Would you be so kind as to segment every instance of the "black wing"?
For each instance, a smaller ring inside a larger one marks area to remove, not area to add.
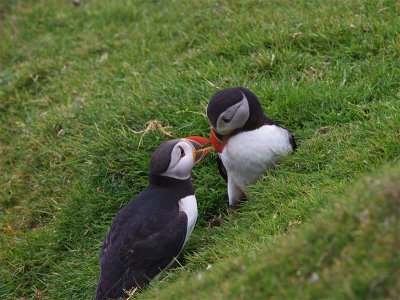
[[[129,290],[135,287],[143,287],[147,285],[149,281],[162,271],[180,252],[183,247],[186,236],[187,224],[187,219],[186,214],[180,213],[179,217],[173,222],[166,224],[163,229],[150,235],[146,238],[141,239],[137,239],[133,233],[124,234],[121,238],[114,237],[114,244],[113,248],[103,247],[101,262],[102,269],[99,281],[96,299],[117,298],[123,296],[124,290]]]
[[[219,154],[218,153],[217,160],[217,164],[220,175],[223,177],[226,182],[228,177],[226,169],[221,159]]]
[[[180,252],[183,247],[186,236],[187,226],[187,215],[181,211],[171,222],[162,224],[160,222],[160,218],[153,218],[156,220],[144,219],[132,220],[123,215],[120,219],[116,218],[111,227],[106,237],[100,254],[101,272],[97,290],[96,299],[117,298],[123,296],[124,290],[129,290],[135,287],[143,287],[147,285],[149,281],[162,271]]]
[[[131,234],[124,246],[120,249],[119,253],[122,263],[132,268],[144,269],[148,270],[148,276],[152,278],[168,265],[168,264],[174,257],[178,256],[183,247],[187,232],[187,217],[184,212],[180,212],[178,217],[168,224],[164,224],[164,228],[161,230],[152,234],[145,238],[140,240],[135,240],[135,237]],[[162,262],[166,260],[167,264],[163,265]]]

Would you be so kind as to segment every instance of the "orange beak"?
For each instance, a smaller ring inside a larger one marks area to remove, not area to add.
[[[225,140],[225,142],[220,140],[216,135],[212,127],[211,129],[210,136],[212,144],[215,150],[220,153],[222,152],[224,148],[227,143]]]
[[[188,142],[192,145],[194,149],[193,152],[193,156],[195,163],[199,162],[209,153],[212,148],[213,147],[209,147],[203,148],[203,147],[212,142],[209,139],[198,136],[192,136],[182,139]]]

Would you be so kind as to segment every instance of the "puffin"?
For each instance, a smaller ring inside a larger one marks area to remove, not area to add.
[[[103,242],[100,254],[100,273],[96,293],[96,299],[116,299],[124,296],[127,291],[137,288],[141,289],[147,286],[151,280],[157,279],[161,272],[169,267],[180,253],[193,230],[197,217],[197,204],[190,175],[193,166],[206,156],[212,147],[203,147],[210,143],[209,139],[196,136],[172,140],[161,144],[152,155],[150,162],[149,185],[141,192],[115,216]]]
[[[214,148],[218,153],[217,160],[219,172],[227,182],[228,192],[228,206],[235,209],[247,198],[246,191],[246,186],[254,183],[264,174],[275,167],[276,163],[283,157],[293,152],[296,148],[295,138],[291,132],[264,114],[259,100],[250,90],[243,87],[235,87],[221,90],[214,94],[209,101],[206,112],[211,128],[210,138]]]

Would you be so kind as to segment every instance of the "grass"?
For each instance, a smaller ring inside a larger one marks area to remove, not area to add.
[[[399,231],[400,209],[400,189],[398,183],[400,179],[400,169],[398,165],[381,174],[365,178],[350,191],[338,199],[330,197],[328,207],[303,225],[298,226],[302,222],[292,222],[296,227],[288,234],[274,237],[268,242],[253,242],[251,249],[231,257],[227,260],[221,260],[194,274],[186,270],[180,272],[181,277],[174,282],[157,284],[145,294],[145,298],[158,299],[175,299],[179,298],[202,299],[340,299],[397,299],[400,292],[400,260],[398,254],[400,244]]]
[[[193,297],[238,298],[369,298],[397,298],[399,287],[395,272],[398,261],[393,251],[399,248],[396,223],[384,223],[397,217],[396,199],[383,193],[397,179],[396,168],[381,174],[381,166],[398,162],[400,154],[399,145],[400,74],[399,5],[396,1],[239,1],[182,1],[176,2],[144,1],[86,1],[79,7],[53,0],[41,1],[3,1],[0,10],[0,230],[0,294],[3,298],[90,299],[94,294],[98,272],[98,251],[111,220],[118,210],[147,184],[148,160],[158,144],[170,138],[159,129],[140,135],[152,120],[157,120],[175,137],[209,134],[204,110],[210,96],[220,88],[242,85],[248,87],[258,95],[266,112],[294,132],[300,149],[281,164],[280,168],[249,188],[250,198],[233,216],[226,213],[226,186],[216,170],[213,155],[193,171],[200,216],[193,235],[180,260],[182,266],[171,271],[138,298],[185,297],[189,292]],[[372,172],[379,183],[353,186],[355,182]],[[363,203],[368,211],[368,225],[354,221],[363,210]],[[223,220],[220,227],[209,228],[208,221],[219,214]],[[378,246],[384,242],[388,245],[383,253]]]

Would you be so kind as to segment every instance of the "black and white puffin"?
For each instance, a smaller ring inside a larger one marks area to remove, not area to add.
[[[100,263],[101,269],[96,294],[96,299],[114,299],[124,296],[124,293],[136,287],[141,288],[146,286],[152,279],[156,279],[163,269],[168,268],[179,254],[191,234],[197,219],[197,204],[190,176],[193,165],[205,157],[211,148],[202,148],[211,141],[205,138],[195,136],[181,139],[171,140],[160,145],[153,154],[150,163],[149,185],[116,215],[105,238],[100,255]]]
[[[248,89],[241,87],[224,89],[214,94],[208,104],[206,112],[211,128],[211,139],[213,146],[218,152],[218,166],[221,174],[228,181],[228,201],[230,207],[235,207],[246,198],[245,187],[254,183],[267,171],[273,168],[276,162],[286,155],[295,150],[296,146],[294,136],[277,122],[266,116],[257,97]]]

